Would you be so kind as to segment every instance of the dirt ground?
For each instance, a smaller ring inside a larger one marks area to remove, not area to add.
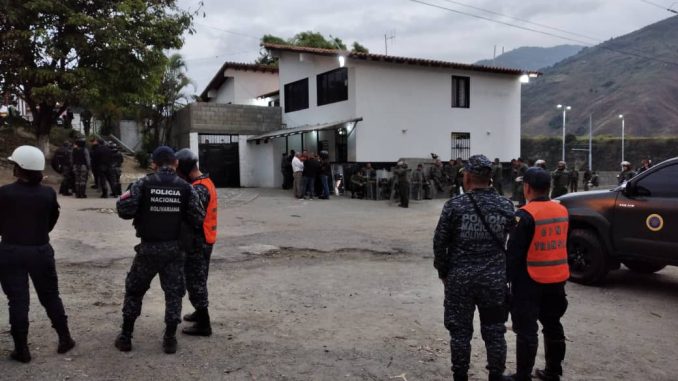
[[[250,380],[450,380],[448,334],[442,323],[443,288],[432,266],[431,238],[443,201],[414,201],[408,210],[381,202],[335,198],[329,201],[297,201],[281,190],[220,190],[220,232],[211,267],[209,284],[214,334],[208,338],[180,337],[177,355],[165,355],[161,348],[164,302],[157,279],[146,296],[142,317],[138,320],[132,353],[120,353],[112,346],[120,324],[124,282],[136,241],[130,222],[121,220],[112,211],[114,200],[60,198],[63,214],[52,236],[58,263],[61,291],[78,346],[67,355],[56,355],[56,336],[34,294],[32,299],[30,345],[34,359],[28,366],[7,360],[11,344],[6,307],[0,310],[0,380],[154,380],[159,379]],[[678,369],[676,358],[678,339],[678,268],[668,268],[652,276],[639,276],[623,269],[612,274],[606,287],[596,288],[568,284],[570,307],[563,321],[569,341],[564,380],[675,380]],[[473,341],[472,380],[486,380],[485,353],[476,320],[476,336]],[[508,370],[514,370],[514,334],[508,333]],[[541,349],[537,365],[544,363]],[[187,299],[183,310],[191,310]]]

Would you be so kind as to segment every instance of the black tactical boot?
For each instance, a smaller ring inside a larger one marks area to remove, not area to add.
[[[197,310],[194,314],[196,318],[195,322],[192,326],[181,329],[184,334],[195,336],[211,336],[212,332],[209,314],[207,308],[202,308]]]
[[[540,380],[547,381],[560,381],[560,376],[556,374],[550,373],[548,369],[543,370],[539,369],[535,370],[535,377]]]
[[[124,320],[121,333],[117,337],[115,341],[115,347],[123,352],[128,352],[132,350],[132,335],[134,327],[134,320]]]
[[[460,374],[462,373],[454,373],[453,376],[453,380],[456,381],[468,381],[468,374],[466,373]]]
[[[63,325],[56,328],[59,339],[57,350],[57,353],[61,354],[65,353],[74,348],[76,343],[72,338],[67,324],[65,322]]]
[[[31,357],[27,341],[27,332],[17,332],[13,331],[11,332],[15,346],[15,349],[11,352],[10,357],[15,360],[23,363],[27,363],[31,361]]]
[[[176,333],[177,325],[175,324],[171,325],[167,324],[163,339],[163,348],[164,352],[168,354],[172,354],[176,353],[177,349],[177,344]]]
[[[185,314],[183,317],[183,320],[189,322],[196,322],[197,320],[197,311],[192,312],[194,313]]]
[[[566,345],[564,340],[544,340],[545,360],[546,365],[544,370],[535,370],[535,376],[539,379],[549,381],[559,381],[562,374],[562,361],[564,360],[566,349]]]

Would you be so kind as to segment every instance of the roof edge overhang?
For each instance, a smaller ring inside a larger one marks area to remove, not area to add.
[[[220,88],[226,80],[225,71],[229,69],[240,71],[250,71],[274,74],[278,74],[278,70],[277,66],[257,64],[242,63],[226,61],[210,81],[204,91],[200,94],[200,98],[204,101],[208,101],[208,94],[210,90]]]
[[[445,61],[427,59],[395,56],[366,53],[361,53],[349,51],[295,46],[263,43],[262,47],[271,51],[301,53],[305,53],[324,56],[341,56],[352,59],[359,60],[400,64],[406,64],[425,67],[438,68],[444,68],[492,73],[519,76],[526,75],[533,77],[544,75],[538,71],[499,67],[460,63]]]
[[[253,136],[247,139],[248,142],[263,140],[267,140],[290,136],[292,135],[316,131],[326,130],[339,128],[348,123],[356,123],[362,121],[363,117],[358,117],[349,119],[314,125],[304,125],[296,127],[286,128],[279,130],[273,131],[259,135]]]

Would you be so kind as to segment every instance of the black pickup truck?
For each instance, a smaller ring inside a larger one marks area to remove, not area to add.
[[[669,265],[678,266],[678,157],[664,161],[612,190],[584,192],[561,196],[557,200],[568,209],[570,216],[570,230],[568,242],[568,254],[572,281],[584,284],[597,284],[602,282],[609,271],[619,269],[622,263],[632,271],[643,273],[654,273]]]

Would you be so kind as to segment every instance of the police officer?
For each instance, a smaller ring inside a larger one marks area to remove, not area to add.
[[[474,312],[477,305],[479,311],[482,337],[487,351],[487,367],[490,371],[489,380],[507,380],[503,375],[506,357],[505,324],[507,317],[507,304],[506,258],[503,245],[509,226],[512,222],[514,208],[511,201],[497,194],[490,184],[492,164],[484,155],[474,155],[464,164],[463,185],[466,193],[452,198],[444,205],[433,239],[434,265],[445,287],[445,326],[449,330],[454,381],[468,380]]]
[[[18,178],[15,183],[0,187],[0,284],[8,299],[11,330],[15,348],[11,355],[12,359],[26,363],[31,360],[27,339],[29,324],[29,292],[28,277],[32,280],[38,297],[58,335],[57,353],[65,353],[74,347],[75,343],[70,334],[67,319],[58,289],[58,282],[53,249],[49,243],[49,233],[54,228],[59,216],[59,207],[56,194],[52,188],[41,185],[46,160],[40,150],[31,146],[19,146],[8,159],[14,163],[14,176]]]
[[[399,206],[403,208],[409,208],[410,184],[410,179],[411,169],[409,169],[406,163],[402,161],[399,161],[393,171],[397,181],[399,194],[400,198],[400,202]]]
[[[121,186],[121,182],[122,167],[124,159],[122,154],[115,143],[110,143],[109,147],[112,153],[111,174],[111,179],[113,182],[111,185],[111,191],[113,198],[122,195]]]
[[[516,212],[515,219],[517,223],[508,240],[508,275],[511,283],[512,299],[511,313],[514,333],[516,333],[516,359],[517,371],[513,379],[517,381],[530,381],[538,346],[538,321],[543,325],[546,370],[536,370],[536,376],[541,380],[558,381],[562,373],[562,363],[566,350],[564,330],[560,321],[567,308],[567,301],[565,291],[565,283],[569,276],[567,257],[568,212],[563,206],[549,200],[548,195],[550,178],[548,172],[538,168],[530,168],[524,176],[524,191],[528,204]]]
[[[115,346],[121,351],[130,351],[132,347],[132,335],[135,321],[141,313],[142,300],[156,274],[160,276],[160,283],[165,295],[165,321],[166,327],[163,340],[163,348],[166,354],[175,353],[177,348],[176,329],[181,320],[181,303],[185,293],[184,278],[184,251],[180,248],[179,240],[182,227],[194,230],[202,229],[205,215],[204,209],[195,190],[186,182],[178,177],[175,172],[178,163],[173,150],[165,146],[160,146],[152,153],[152,165],[155,172],[133,183],[117,202],[118,215],[124,219],[134,219],[134,227],[142,242],[135,247],[136,254],[131,269],[126,278],[122,330],[115,341]]]
[[[51,163],[52,168],[58,173],[62,175],[62,179],[59,190],[59,194],[66,196],[72,196],[71,190],[73,187],[72,158],[71,146],[69,142],[64,142],[62,146],[58,148],[52,158]]]
[[[115,193],[115,185],[114,174],[112,170],[113,160],[113,152],[105,143],[102,139],[97,139],[92,154],[92,163],[97,167],[93,171],[97,177],[97,183],[101,191],[101,198],[108,198],[108,187],[110,186],[112,193]]]
[[[513,200],[516,201],[519,207],[525,205],[525,200],[522,189],[523,185],[523,177],[528,168],[528,167],[524,162],[522,158],[518,158],[513,164],[512,176],[513,180]]]
[[[217,220],[218,198],[216,188],[208,174],[203,174],[198,167],[198,156],[189,149],[181,149],[176,155],[178,161],[177,174],[183,179],[192,184],[202,204],[206,209],[206,215],[202,230],[195,234],[190,235],[188,242],[185,248],[186,254],[185,271],[186,283],[189,299],[196,311],[183,316],[185,321],[194,322],[193,326],[185,328],[181,331],[185,334],[197,336],[210,336],[212,332],[208,308],[208,299],[207,280],[211,255],[217,234]]]
[[[423,198],[426,200],[430,200],[431,191],[429,181],[423,169],[423,164],[418,164],[416,170],[412,174],[412,182],[414,186],[417,191],[417,199],[422,199],[422,190],[423,192]]]
[[[555,198],[564,195],[568,193],[568,188],[570,181],[570,172],[566,168],[566,163],[563,161],[559,161],[557,165],[557,169],[551,173],[552,185],[551,198]]]
[[[76,198],[87,198],[86,189],[89,171],[91,167],[90,160],[90,155],[86,146],[86,142],[83,138],[76,141],[76,145],[72,152],[72,158],[75,193]]]

